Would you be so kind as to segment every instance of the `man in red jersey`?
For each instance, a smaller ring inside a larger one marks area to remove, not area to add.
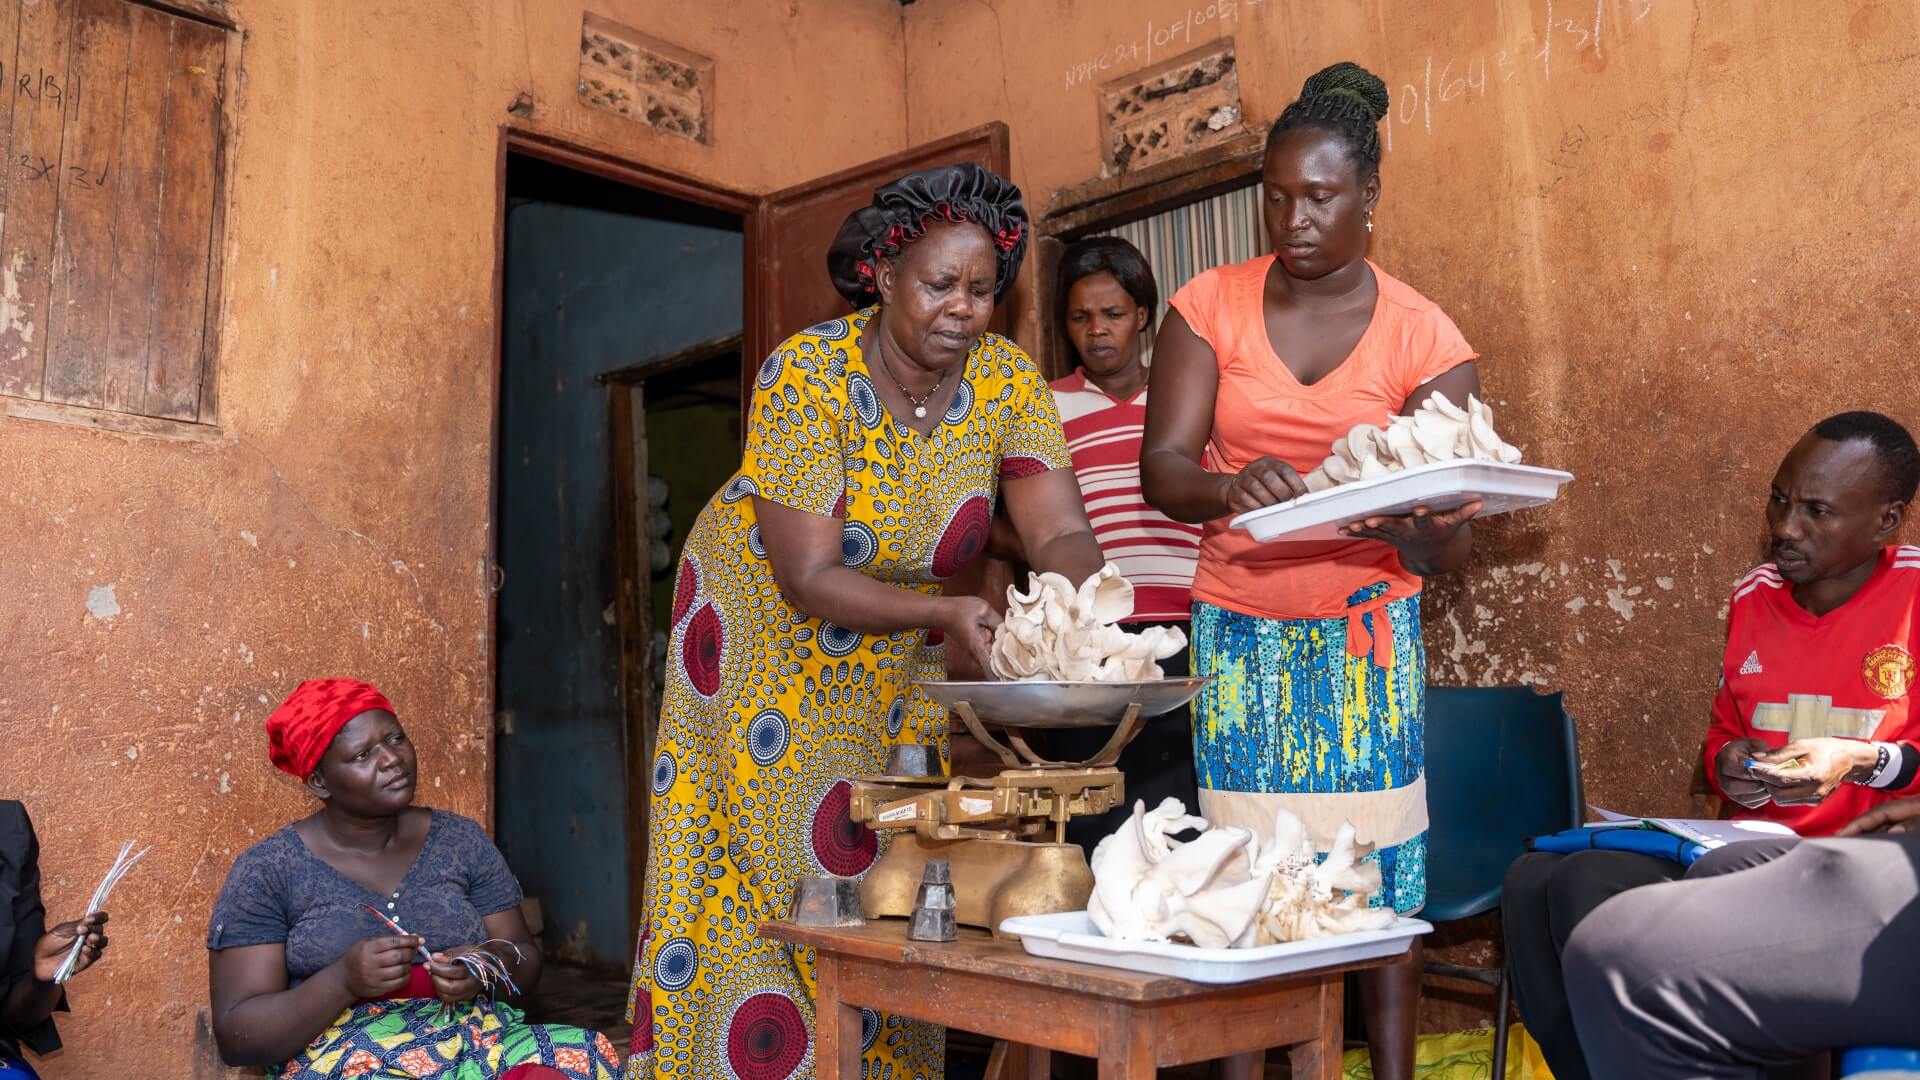
[[[1858,815],[1913,788],[1920,765],[1920,716],[1910,715],[1908,691],[1916,676],[1914,650],[1920,646],[1920,549],[1894,544],[1920,480],[1920,450],[1904,427],[1879,413],[1849,412],[1823,420],[1791,449],[1774,478],[1767,506],[1772,558],[1737,582],[1728,611],[1728,639],[1706,747],[1708,773],[1719,791],[1742,808],[1735,816],[1780,822],[1807,836],[1829,836]],[[1523,1019],[1559,1080],[1590,1077],[1568,1001],[1560,960],[1574,928],[1603,902],[1632,888],[1679,879],[1685,869],[1677,862],[1622,851],[1585,851],[1570,855],[1528,853],[1510,868],[1501,896],[1508,964]]]
[[[1802,835],[1827,835],[1914,782],[1920,756],[1900,741],[1916,738],[1908,693],[1916,675],[1915,618],[1920,609],[1920,548],[1888,544],[1898,534],[1912,491],[1875,450],[1884,441],[1897,459],[1906,430],[1878,413],[1846,413],[1823,422],[1796,446],[1776,478],[1768,503],[1772,560],[1750,571],[1736,586],[1729,608],[1728,642],[1705,750],[1709,775],[1721,793],[1745,809],[1734,817],[1759,817],[1783,823]]]

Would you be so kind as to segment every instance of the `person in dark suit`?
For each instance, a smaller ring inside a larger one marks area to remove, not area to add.
[[[83,971],[97,961],[109,943],[104,932],[108,916],[102,911],[46,929],[40,886],[37,839],[25,807],[18,801],[0,800],[0,1080],[36,1076],[20,1057],[22,1046],[41,1056],[60,1048],[62,1044],[51,1015],[66,1010],[64,991],[52,981],[76,939],[86,938],[73,973]]]

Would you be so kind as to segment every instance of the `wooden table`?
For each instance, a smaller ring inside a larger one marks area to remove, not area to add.
[[[815,1080],[856,1080],[861,1074],[862,1007],[1004,1039],[1014,1048],[1007,1075],[1014,1080],[1047,1080],[1050,1050],[1098,1058],[1100,1080],[1152,1080],[1156,1069],[1288,1046],[1296,1080],[1337,1080],[1341,1076],[1344,972],[1391,962],[1393,957],[1256,982],[1224,986],[1031,956],[1015,941],[993,938],[984,931],[963,929],[956,943],[909,942],[903,920],[872,920],[856,928],[812,928],[779,921],[760,924],[762,937],[817,950]]]

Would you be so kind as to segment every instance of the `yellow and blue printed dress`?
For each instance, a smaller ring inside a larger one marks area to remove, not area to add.
[[[877,773],[894,743],[946,743],[945,713],[912,689],[911,681],[942,672],[938,646],[921,631],[871,635],[800,614],[780,594],[767,559],[753,497],[841,520],[843,562],[867,576],[929,595],[984,549],[1000,481],[1068,466],[1069,458],[1051,395],[1034,364],[1010,341],[988,333],[973,348],[951,404],[928,436],[896,423],[882,405],[859,343],[874,308],[797,333],[768,357],[758,372],[742,469],[706,506],[689,533],[676,577],[669,656],[653,777],[646,892],[648,921],[637,946],[629,1015],[635,1030],[627,1076],[779,1080],[810,1076],[813,1069],[812,953],[758,939],[757,923],[787,916],[796,879],[817,873],[859,878],[880,856],[882,839],[849,819],[850,776]],[[863,1031],[868,1080],[933,1080],[941,1075],[945,1041],[939,1028],[869,1012]]]
[[[1301,818],[1323,856],[1342,823],[1352,823],[1375,849],[1364,858],[1379,865],[1383,883],[1369,904],[1411,915],[1425,906],[1427,829],[1424,769],[1425,658],[1418,595],[1392,598],[1384,581],[1348,596],[1349,616],[1273,620],[1195,601],[1191,623],[1193,671],[1212,679],[1195,703],[1194,741],[1201,812],[1212,824],[1241,826],[1268,837],[1277,808]]]

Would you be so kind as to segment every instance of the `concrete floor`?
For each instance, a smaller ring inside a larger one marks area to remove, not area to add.
[[[625,972],[585,968],[548,960],[537,989],[522,1005],[530,1021],[584,1027],[605,1034],[624,1059],[630,1044],[631,1027],[625,1018],[629,980]]]

